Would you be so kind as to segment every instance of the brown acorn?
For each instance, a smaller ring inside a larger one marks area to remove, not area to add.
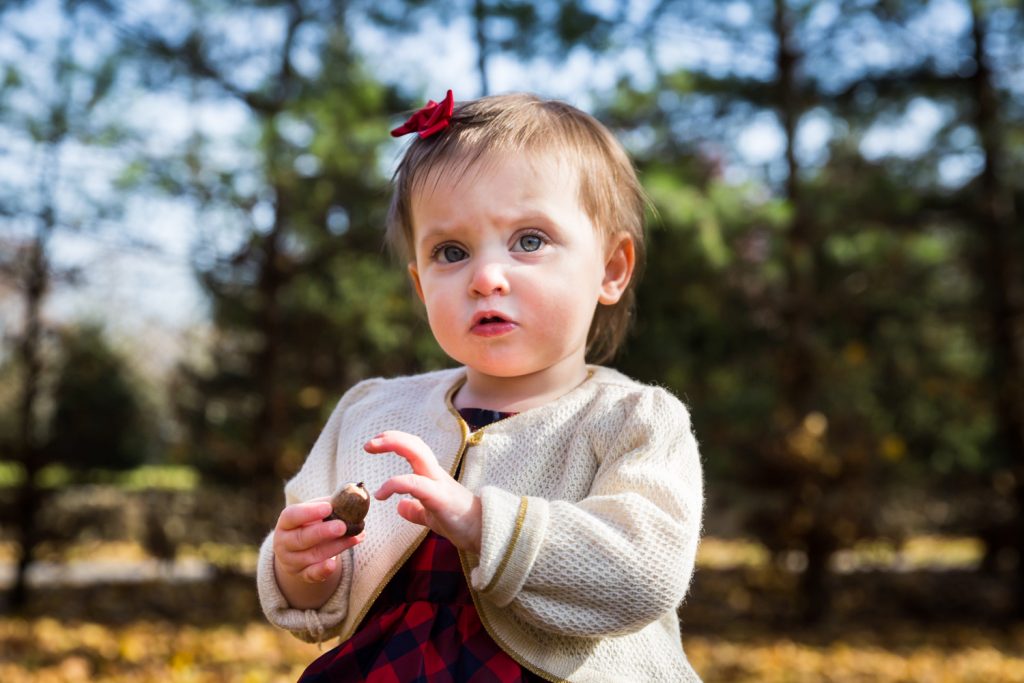
[[[339,519],[346,523],[346,532],[344,536],[354,536],[360,533],[364,527],[364,519],[368,511],[370,503],[370,495],[363,482],[355,483],[350,482],[341,486],[332,496],[331,501],[333,512],[324,519],[324,521]]]

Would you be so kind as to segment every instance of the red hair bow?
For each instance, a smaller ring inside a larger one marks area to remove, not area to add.
[[[392,130],[390,134],[394,137],[398,137],[415,132],[422,138],[426,138],[448,127],[453,113],[454,103],[452,90],[448,89],[445,99],[439,104],[431,100],[422,108],[416,112],[402,125]]]

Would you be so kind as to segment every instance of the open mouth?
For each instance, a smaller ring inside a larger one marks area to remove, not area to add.
[[[480,314],[475,319],[472,325],[472,330],[474,334],[486,336],[492,336],[505,334],[513,330],[516,326],[515,322],[495,312],[485,312]]]
[[[477,325],[503,323],[510,323],[514,321],[504,315],[502,312],[494,310],[483,310],[476,313],[473,318],[473,325]]]

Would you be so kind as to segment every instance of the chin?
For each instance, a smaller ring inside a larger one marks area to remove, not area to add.
[[[525,363],[520,359],[510,360],[512,359],[490,358],[482,359],[478,357],[460,359],[455,357],[455,360],[475,372],[492,377],[505,378],[513,378],[533,374],[545,368],[540,364]]]
[[[514,378],[532,374],[538,370],[529,369],[518,367],[511,367],[505,364],[491,364],[469,363],[466,367],[480,374],[497,378]]]

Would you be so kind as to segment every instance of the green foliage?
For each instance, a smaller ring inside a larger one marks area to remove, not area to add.
[[[942,496],[954,491],[978,503],[933,521],[968,526],[1006,504],[1013,458],[994,441],[998,432],[989,351],[978,332],[987,326],[982,284],[991,279],[977,268],[986,254],[971,185],[948,187],[934,169],[963,152],[964,128],[977,125],[969,79],[934,73],[928,64],[868,68],[857,53],[831,51],[835,41],[846,39],[845,26],[795,11],[786,16],[800,68],[783,77],[784,55],[767,69],[770,79],[754,81],[712,68],[661,74],[647,91],[624,79],[608,100],[607,116],[631,143],[658,214],[650,235],[650,259],[638,298],[638,323],[619,366],[635,375],[670,386],[690,403],[712,491],[725,491],[729,512],[774,551],[797,549],[822,556],[853,542],[862,534],[899,533],[881,501],[893,501],[915,489]],[[832,130],[826,156],[811,164],[794,154],[791,165],[738,183],[725,178],[734,140],[754,115],[800,121],[813,104]],[[913,157],[869,158],[864,143],[870,132],[901,121],[914,97],[934,97],[952,119],[939,130],[935,143]],[[776,5],[751,4],[751,20],[735,41],[777,32]],[[891,18],[860,17],[864,35],[890,35],[906,29]],[[713,31],[721,28],[695,6],[687,20]],[[1008,21],[987,28],[1019,36],[1022,24]],[[1000,150],[1016,165],[1024,156],[1020,144]],[[907,16],[917,16],[924,6],[906,3]],[[1004,175],[1000,181],[1019,188],[1018,176]],[[1002,112],[1019,121],[1018,106]],[[1014,69],[993,58],[993,68]],[[992,481],[1004,482],[994,496]]]
[[[59,488],[80,483],[85,480],[92,484],[111,484],[128,491],[157,489],[186,491],[195,489],[199,483],[199,475],[193,468],[177,465],[143,465],[125,470],[99,469],[83,471],[77,465],[73,468],[60,464],[53,464],[45,467],[37,474],[38,484],[43,489]],[[0,489],[19,487],[24,480],[24,468],[17,462],[0,460]]]
[[[61,361],[54,392],[54,412],[49,431],[51,435],[45,448],[50,460],[80,474],[93,469],[126,470],[140,465],[153,450],[147,432],[147,422],[135,387],[137,381],[132,378],[124,360],[111,348],[99,326],[86,325],[64,331],[61,338]]]
[[[183,67],[186,78],[223,84],[249,107],[252,125],[239,145],[257,160],[256,168],[219,172],[202,139],[184,157],[171,161],[172,172],[155,177],[158,185],[186,188],[202,200],[206,215],[225,217],[239,239],[227,248],[205,255],[196,272],[210,300],[214,333],[205,354],[182,366],[175,382],[175,402],[189,437],[180,457],[214,479],[278,482],[297,470],[338,398],[348,386],[367,376],[403,374],[444,362],[421,320],[402,268],[388,266],[381,249],[388,196],[383,154],[392,150],[387,134],[390,114],[410,105],[367,73],[351,48],[340,17],[310,6],[307,13],[295,15],[296,27],[316,26],[316,68],[299,72],[284,54],[286,68],[266,73],[256,92],[231,84],[231,75],[220,59],[235,47],[229,43],[213,51],[214,32],[198,16],[189,40],[176,47],[161,37],[151,41]],[[269,3],[250,12],[271,14],[280,7]],[[266,45],[266,55],[278,54],[279,46]],[[251,45],[237,48],[252,59]]]

